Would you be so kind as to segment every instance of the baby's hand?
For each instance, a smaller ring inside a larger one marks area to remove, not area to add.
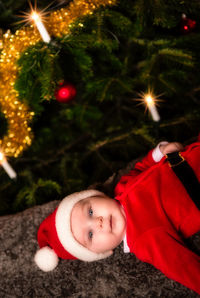
[[[177,142],[172,142],[164,145],[160,145],[160,148],[159,148],[163,155],[167,155],[165,154],[170,153],[183,150],[183,148],[184,148],[182,144]]]

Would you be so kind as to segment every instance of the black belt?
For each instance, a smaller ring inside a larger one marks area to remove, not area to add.
[[[166,155],[169,165],[180,180],[184,186],[186,190],[198,209],[200,210],[200,184],[193,170],[181,154],[180,152],[174,152],[166,154]]]

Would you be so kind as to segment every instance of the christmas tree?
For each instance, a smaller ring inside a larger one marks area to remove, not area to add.
[[[0,214],[15,212],[40,203],[62,198],[69,193],[87,188],[92,183],[104,181],[115,172],[126,165],[130,160],[140,157],[162,140],[177,141],[187,144],[194,141],[199,132],[200,116],[199,86],[200,76],[199,72],[200,40],[199,16],[200,6],[199,1],[153,1],[130,0],[112,1],[100,0],[56,1],[46,9],[46,17],[43,21],[50,40],[44,41],[40,35],[33,17],[30,22],[30,9],[25,0],[17,1],[10,0],[5,3],[0,2],[1,9],[0,16],[0,56],[0,132],[1,146],[17,174],[16,180],[10,179],[1,166],[0,171]],[[37,2],[38,12],[42,10],[51,3],[47,0]],[[20,11],[24,11],[29,23],[21,24]]]

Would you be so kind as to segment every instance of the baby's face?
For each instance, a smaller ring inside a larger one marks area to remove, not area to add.
[[[123,209],[119,203],[113,199],[106,197],[92,197],[87,199],[82,200],[75,204],[72,210],[71,215],[71,229],[73,234],[75,238],[79,243],[87,248],[92,251],[98,253],[102,253],[113,249],[120,244],[125,234],[126,224],[126,219],[125,214]]]

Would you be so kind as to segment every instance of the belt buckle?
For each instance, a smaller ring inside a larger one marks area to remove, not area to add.
[[[168,158],[168,154],[166,154],[168,161],[168,163],[171,168],[174,167],[178,166],[179,165],[185,161],[185,159],[181,154],[181,152],[177,152],[179,157],[182,159],[180,160],[175,163],[171,163],[171,162]]]

